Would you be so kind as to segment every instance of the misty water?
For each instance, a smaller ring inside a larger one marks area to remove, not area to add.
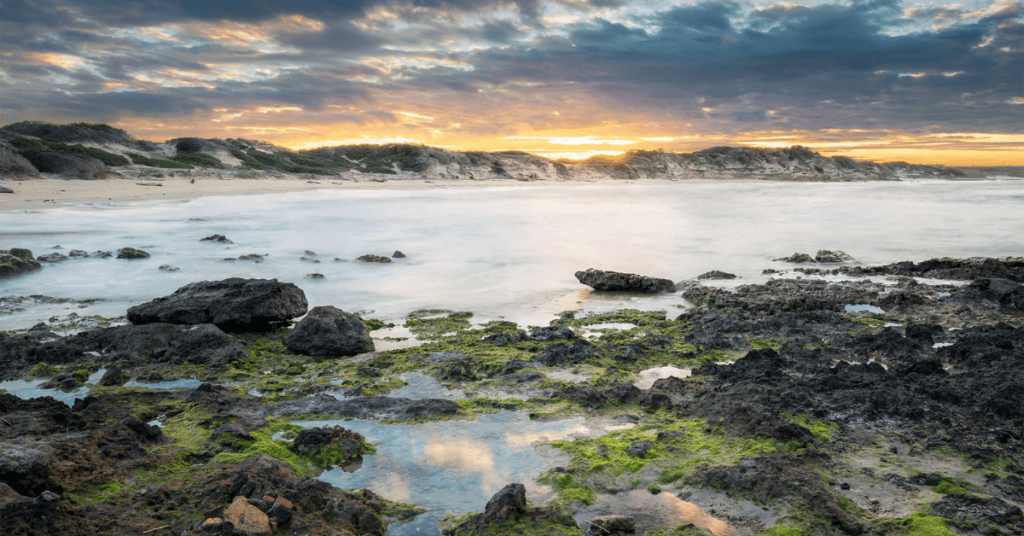
[[[422,190],[326,190],[297,193],[198,198],[190,201],[66,205],[39,211],[0,211],[0,247],[27,247],[37,255],[74,249],[111,251],[130,245],[152,253],[147,260],[75,258],[23,276],[0,281],[0,296],[44,295],[63,298],[107,300],[72,310],[82,314],[121,316],[129,306],[168,294],[191,281],[241,277],[275,278],[296,283],[305,291],[311,305],[330,305],[396,321],[415,309],[434,308],[474,311],[476,321],[502,318],[540,326],[565,309],[606,310],[622,307],[675,310],[684,301],[679,296],[595,295],[575,280],[573,272],[591,267],[648,274],[680,281],[716,268],[741,276],[723,286],[762,281],[763,268],[786,268],[770,260],[797,251],[813,253],[819,249],[841,249],[865,264],[944,257],[1020,255],[1024,233],[1024,182],[1017,180],[826,183],[727,182],[654,185],[626,182],[615,186],[558,184]],[[0,329],[24,328],[72,306],[49,305],[0,316]],[[351,262],[361,254],[389,255],[397,249],[409,256],[389,264]],[[251,253],[268,254],[262,263],[221,260]],[[233,246],[199,240],[215,233],[227,235]],[[320,263],[300,261],[307,249],[316,253]],[[178,273],[157,270],[164,263],[181,268]],[[323,273],[325,280],[303,279],[309,273]]]

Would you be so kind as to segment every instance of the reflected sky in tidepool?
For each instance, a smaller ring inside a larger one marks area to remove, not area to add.
[[[392,500],[417,504],[433,511],[414,523],[389,529],[388,535],[417,534],[439,534],[432,520],[450,513],[480,512],[493,494],[509,483],[521,483],[526,486],[528,498],[539,504],[550,498],[551,490],[534,482],[544,468],[566,462],[567,458],[548,447],[533,448],[534,442],[584,436],[591,432],[579,418],[547,422],[532,421],[523,413],[503,411],[495,414],[481,416],[472,421],[452,421],[407,425],[386,425],[364,420],[297,422],[301,426],[314,427],[336,424],[364,435],[367,441],[375,445],[376,454],[364,456],[362,466],[353,473],[337,468],[324,472],[319,478],[343,489],[368,488]]]

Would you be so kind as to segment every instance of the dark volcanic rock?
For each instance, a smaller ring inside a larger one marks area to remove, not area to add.
[[[334,415],[341,417],[346,416],[369,419],[409,419],[421,417],[434,417],[456,415],[460,408],[454,401],[438,399],[413,399],[385,397],[368,397],[346,400],[340,400],[328,395],[315,395],[300,400],[280,402],[264,405],[265,410],[272,416],[282,417],[311,414]]]
[[[106,360],[122,360],[141,363],[147,361],[172,364],[189,363],[222,367],[245,357],[242,342],[212,324],[200,324],[189,326],[160,323],[103,328],[82,333],[68,338],[68,342],[84,349],[103,353]]]
[[[507,485],[496,493],[486,504],[483,513],[474,515],[454,529],[453,534],[460,535],[474,534],[490,525],[496,525],[515,520],[527,520],[541,522],[554,522],[577,530],[576,522],[569,516],[552,509],[544,507],[538,507],[530,508],[526,498],[525,487],[521,484],[512,483]]]
[[[406,258],[406,255],[402,252],[398,250],[397,250],[393,253],[392,258]]]
[[[127,382],[127,377],[119,367],[111,365],[107,368],[100,380],[100,385],[107,386],[120,386]]]
[[[878,266],[863,267],[859,266],[844,266],[831,270],[826,270],[814,268],[797,270],[810,274],[821,275],[845,274],[857,276],[890,275],[939,279],[970,280],[985,278],[998,278],[1007,279],[1024,284],[1024,258],[1019,257],[986,258],[976,257],[967,259],[941,258],[928,260],[917,263],[905,261]]]
[[[322,452],[328,448],[340,449],[345,460],[350,460],[362,455],[365,439],[362,435],[336,425],[332,426],[328,425],[323,427],[306,429],[300,432],[293,442],[290,448],[298,453],[311,455]]]
[[[55,263],[65,261],[69,258],[61,253],[54,252],[46,255],[41,255],[35,259],[40,262]]]
[[[563,326],[555,326],[551,327],[538,327],[533,330],[529,337],[532,340],[546,342],[553,340],[570,340],[575,338],[575,334],[570,328]]]
[[[244,331],[266,329],[270,323],[287,320],[305,314],[308,306],[305,296],[301,289],[290,283],[281,283],[276,280],[231,278],[219,281],[201,281],[181,287],[172,294],[128,309],[127,319],[134,324],[143,324],[159,322],[177,324],[195,324],[212,323],[227,331]]]
[[[117,256],[118,259],[141,259],[150,257],[149,253],[139,249],[128,247],[118,249]]]
[[[717,270],[713,270],[697,276],[697,279],[702,280],[730,280],[738,277],[734,274],[733,274]]]
[[[1009,529],[1011,534],[1024,534],[1024,516],[1021,509],[997,498],[984,498],[962,493],[949,493],[939,501],[932,504],[932,514],[941,517],[954,520],[957,525],[963,526],[969,521],[979,522],[983,525],[1000,525]]]
[[[784,257],[773,259],[773,261],[777,261],[793,263],[816,263],[815,259],[809,255],[805,253],[795,253],[787,257]]]
[[[558,366],[572,364],[576,364],[597,353],[597,347],[588,341],[581,339],[577,339],[571,344],[561,343],[557,343],[550,345],[541,353],[533,357],[533,361],[541,363],[547,366]]]
[[[762,285],[741,285],[732,292],[722,289],[700,286],[688,288],[683,293],[684,297],[699,304],[704,304],[717,309],[734,308],[749,312],[765,312],[773,315],[786,312],[819,311],[842,311],[846,304],[876,304],[881,287],[877,285],[840,284],[819,280],[774,279]]]
[[[975,279],[961,290],[952,294],[946,301],[975,306],[1001,308],[1013,311],[1019,311],[1024,312],[1024,285],[1008,279],[993,278]]]
[[[380,256],[372,254],[368,254],[357,257],[356,261],[359,262],[384,263],[391,263],[392,259],[388,257],[384,256]]]
[[[853,257],[842,251],[819,250],[816,255],[814,260],[819,263],[835,263],[854,262],[855,260]]]
[[[0,332],[0,379],[13,379],[25,373],[33,366],[39,363],[47,363],[51,365],[60,365],[85,360],[87,356],[81,345],[72,342],[65,338],[54,339],[52,334],[46,333],[30,333],[11,335]]]
[[[319,306],[312,309],[294,328],[285,341],[286,347],[296,353],[313,356],[350,356],[374,351],[374,345],[368,330],[358,317],[331,306]]]
[[[199,241],[208,241],[224,243],[229,244],[233,244],[233,241],[229,240],[226,236],[219,234],[215,234],[210,236],[203,238]]]
[[[676,288],[674,283],[670,280],[651,277],[636,274],[597,270],[592,268],[583,271],[579,271],[574,275],[581,283],[602,291],[627,291],[648,293],[675,292]]]

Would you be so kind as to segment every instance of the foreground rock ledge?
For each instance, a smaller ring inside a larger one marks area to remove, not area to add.
[[[132,324],[164,323],[189,325],[211,323],[226,331],[249,331],[262,329],[271,323],[284,321],[306,314],[308,304],[304,292],[292,283],[282,283],[274,279],[252,279],[231,278],[219,281],[201,281],[181,287],[172,294],[128,309],[127,318]]]
[[[575,276],[580,282],[597,290],[606,291],[627,291],[648,293],[675,292],[677,287],[671,280],[641,275],[637,274],[598,270],[591,268],[584,271],[575,272]]]

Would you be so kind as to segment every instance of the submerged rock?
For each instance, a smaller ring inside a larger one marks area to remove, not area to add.
[[[675,283],[667,279],[657,278],[635,274],[598,270],[591,268],[584,271],[575,272],[575,277],[583,284],[590,286],[596,290],[609,291],[627,291],[648,293],[669,292],[676,292]]]
[[[835,263],[854,262],[855,260],[851,255],[839,250],[834,251],[826,250],[819,250],[816,254],[814,260],[819,263]]]
[[[358,317],[331,306],[319,306],[312,309],[295,327],[285,341],[285,346],[290,350],[300,354],[314,356],[351,356],[374,350],[374,344],[368,330]]]
[[[356,261],[360,262],[381,263],[391,263],[392,259],[388,257],[384,256],[380,256],[372,254],[368,254],[357,257]]]
[[[593,535],[609,535],[621,533],[626,534],[632,534],[636,532],[636,522],[634,518],[627,516],[607,515],[605,516],[598,516],[590,520],[590,533]]]
[[[0,250],[0,277],[15,275],[32,271],[41,268],[41,264],[37,261],[30,250],[23,248],[12,248],[9,250]]]
[[[210,236],[203,238],[199,241],[209,241],[229,244],[233,244],[233,242],[225,236],[220,234],[215,234]]]
[[[89,257],[89,255],[86,251],[82,250],[77,250],[77,249],[69,252],[68,256],[71,257]]]
[[[136,259],[149,258],[150,254],[142,250],[137,249],[129,247],[118,249],[117,256],[118,259]]]
[[[305,314],[308,304],[302,290],[290,283],[281,283],[276,280],[231,278],[219,281],[201,281],[181,287],[172,294],[128,309],[127,319],[134,324],[162,323],[181,324],[197,324],[212,323],[227,331],[248,331],[266,329],[272,323],[291,319]]]
[[[713,270],[697,276],[697,279],[702,280],[728,280],[737,278],[736,274],[733,274],[717,270]]]
[[[784,257],[773,259],[773,261],[787,262],[794,263],[816,263],[815,259],[809,255],[805,253],[795,253],[787,257]]]
[[[42,262],[55,263],[64,261],[68,259],[68,257],[60,253],[55,252],[46,255],[42,255],[36,258],[36,260]]]
[[[159,270],[164,271],[171,272],[175,272],[180,271],[180,268],[174,266],[168,265],[165,264],[158,267]]]
[[[277,417],[284,417],[313,414],[370,419],[409,419],[425,417],[455,416],[459,411],[459,407],[454,401],[439,399],[412,399],[380,396],[341,400],[332,396],[320,394],[299,400],[274,403],[263,406],[268,414]]]
[[[402,252],[398,250],[397,250],[392,254],[392,258],[406,258],[406,255]]]

